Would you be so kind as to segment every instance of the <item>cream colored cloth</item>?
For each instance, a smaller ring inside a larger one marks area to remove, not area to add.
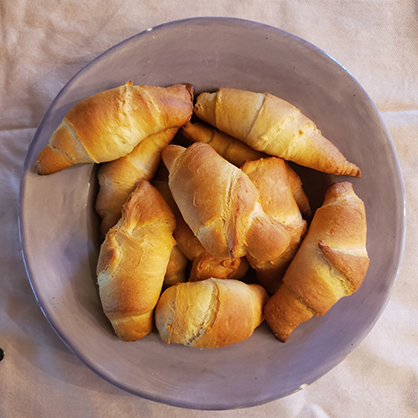
[[[327,0],[203,1],[110,1],[0,0],[0,228],[2,232],[0,243],[1,286],[0,299],[0,346],[6,353],[0,364],[0,416],[5,418],[132,417],[276,417],[287,418],[418,417],[418,270],[415,264],[418,252],[418,7],[414,0],[336,1]],[[129,394],[109,384],[87,368],[61,341],[49,325],[38,306],[28,281],[20,253],[17,218],[19,197],[19,185],[24,159],[35,130],[53,99],[74,74],[102,52],[124,39],[153,26],[169,21],[197,16],[230,16],[262,22],[283,29],[320,47],[347,68],[371,96],[388,127],[397,150],[406,186],[408,217],[405,254],[393,294],[381,317],[369,335],[344,361],[308,388],[285,398],[247,409],[217,412],[186,410],[155,403]]]

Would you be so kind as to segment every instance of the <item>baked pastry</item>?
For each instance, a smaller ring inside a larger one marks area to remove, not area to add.
[[[204,92],[197,97],[194,112],[197,117],[226,133],[241,140],[256,150],[270,155],[279,157],[316,170],[332,174],[360,176],[360,169],[354,164],[348,161],[335,146],[320,133],[315,124],[290,103],[268,93],[262,94],[243,90],[227,88],[222,88],[213,93]]]
[[[193,122],[188,121],[181,129],[181,135],[191,142],[200,142],[208,144],[213,148],[224,158],[239,168],[246,161],[259,159],[267,156],[266,154],[255,150],[243,142],[219,130],[208,124],[200,122]]]
[[[243,278],[248,271],[250,266],[245,257],[239,258],[226,257],[224,258],[218,258],[213,256],[207,251],[204,249],[198,256],[193,259],[189,279],[190,282],[204,280],[208,278],[229,279],[234,279],[238,280]]]
[[[173,198],[168,186],[168,178],[164,178],[163,170],[159,170],[157,177],[152,182],[166,200],[175,215],[176,221],[176,228],[173,234],[177,244],[176,248],[192,262],[188,280],[191,281],[203,280],[211,277],[223,279],[241,279],[247,272],[249,268],[249,264],[245,258],[236,258],[226,257],[218,258],[213,256],[205,249],[186,223],[183,218]]]
[[[169,171],[169,187],[173,197],[185,221],[203,246],[213,256],[219,258],[238,258],[249,254],[260,262],[277,258],[288,246],[290,238],[285,227],[264,212],[259,200],[259,193],[255,186],[244,172],[224,159],[209,145],[202,143],[195,143],[186,148],[176,145],[169,145],[163,150],[162,157],[165,164]]]
[[[109,230],[101,247],[97,267],[97,277],[100,299],[104,312],[110,321],[118,337],[123,340],[132,341],[143,338],[153,329],[153,312],[160,295],[171,252],[175,244],[172,234],[175,228],[175,219],[171,210],[159,192],[147,181],[140,181],[137,187],[132,193],[122,209],[122,217],[115,226]]]
[[[139,143],[148,136],[169,128],[180,127],[190,119],[193,111],[193,87],[189,85],[176,85],[165,88],[150,86],[135,86],[130,82],[122,86],[107,90],[88,97],[77,104],[67,113],[58,127],[53,133],[48,144],[37,156],[38,173],[44,175],[51,174],[76,164],[83,163],[100,163],[114,160],[129,154],[135,147]]]
[[[188,264],[188,260],[186,256],[182,253],[177,245],[175,245],[172,250],[170,256],[166,271],[164,278],[163,287],[167,287],[187,280],[186,273],[186,269]]]
[[[247,162],[241,168],[248,176],[257,188],[260,194],[260,202],[265,212],[286,227],[290,237],[290,241],[287,249],[276,259],[267,261],[260,263],[247,254],[247,257],[252,267],[256,270],[258,282],[271,294],[275,293],[281,285],[281,280],[290,262],[293,258],[307,230],[307,223],[303,218],[294,197],[288,177],[287,166],[283,159],[275,157],[271,157]]]
[[[311,209],[309,200],[303,188],[302,182],[299,176],[285,160],[285,167],[287,174],[287,176],[292,193],[301,213],[305,219],[309,218],[311,215]]]
[[[285,342],[298,325],[314,316],[323,316],[340,298],[350,295],[360,287],[369,265],[369,260],[366,248],[366,234],[367,230],[364,204],[360,198],[356,195],[350,182],[334,183],[327,191],[323,204],[315,213],[307,234],[293,260],[287,270],[283,279],[283,284],[269,300],[264,309],[266,321],[278,339]]]
[[[247,285],[243,282],[235,280],[226,280],[209,278],[203,281],[180,283],[167,289],[162,294],[155,310],[155,323],[161,337],[166,343],[175,343],[202,348],[217,348],[241,342],[251,336],[253,332],[263,321],[263,307],[268,298],[264,289],[256,284]]]
[[[96,201],[96,211],[101,218],[101,232],[103,237],[109,229],[117,223],[121,216],[121,210],[122,206],[135,188],[136,183],[141,180],[151,180],[156,172],[161,161],[161,152],[164,147],[170,143],[176,134],[179,128],[175,127],[161,131],[146,138],[137,145],[132,152],[125,156],[113,161],[101,164],[97,176],[99,184],[99,189]]]

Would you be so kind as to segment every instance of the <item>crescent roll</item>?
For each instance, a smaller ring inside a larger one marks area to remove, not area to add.
[[[189,85],[174,85],[166,88],[150,86],[135,86],[130,82],[125,85],[100,92],[84,99],[77,104],[67,113],[58,127],[53,133],[47,146],[42,149],[37,158],[37,166],[38,174],[46,175],[54,173],[76,164],[83,163],[100,163],[115,160],[128,154],[144,139],[150,135],[169,128],[180,127],[190,119],[193,111],[193,87]]]
[[[235,280],[226,280],[209,278],[203,281],[180,283],[167,289],[163,292],[155,310],[155,322],[161,338],[168,344],[173,343],[202,348],[214,348],[226,346],[243,341],[251,336],[253,332],[263,321],[263,307],[268,298],[264,289],[256,284],[248,285],[243,282]]]
[[[334,145],[320,133],[315,124],[294,106],[286,101],[268,93],[261,94],[243,90],[227,88],[222,88],[213,93],[204,92],[197,97],[194,112],[197,117],[226,133],[244,142],[255,150],[279,157],[316,170],[333,174],[356,176],[360,176],[360,169],[354,164],[348,161]]]
[[[279,340],[285,342],[298,325],[314,316],[323,316],[340,298],[350,295],[359,288],[365,276],[369,264],[369,260],[366,248],[366,234],[367,230],[364,204],[360,198],[356,195],[350,182],[334,183],[327,191],[323,204],[315,213],[307,234],[293,260],[290,264],[284,276],[282,285],[266,304],[264,312],[267,323]]]
[[[175,228],[175,219],[171,210],[159,192],[147,181],[141,181],[132,193],[122,209],[122,216],[118,223],[108,232],[100,250],[97,268],[97,278],[100,298],[104,312],[110,321],[118,337],[123,340],[132,341],[143,338],[153,329],[153,312],[161,292],[171,252],[175,244],[172,234]]]

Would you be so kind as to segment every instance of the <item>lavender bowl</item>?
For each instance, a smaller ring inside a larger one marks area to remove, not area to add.
[[[92,370],[111,383],[135,395],[178,407],[218,410],[253,406],[286,396],[311,384],[338,364],[365,338],[380,316],[391,294],[403,253],[405,234],[405,199],[403,183],[393,143],[372,100],[349,72],[324,52],[307,42],[279,29],[250,21],[228,18],[195,18],[165,24],[145,31],[124,41],[102,54],[73,77],[54,100],[38,128],[28,151],[21,185],[20,230],[23,256],[30,282],[39,305],[52,327],[72,351]],[[298,106],[343,153],[362,170],[362,178],[336,177],[297,167],[314,210],[321,205],[326,188],[334,181],[351,180],[356,192],[365,202],[368,225],[367,245],[371,262],[363,285],[355,294],[338,302],[326,315],[301,324],[285,344],[275,339],[264,322],[247,341],[232,346],[209,350],[165,344],[155,332],[136,343],[125,343],[116,337],[102,311],[95,282],[95,270],[99,247],[97,218],[94,212],[94,200],[97,192],[96,167],[89,165],[76,166],[50,176],[40,177],[34,171],[36,157],[69,109],[86,96],[130,81],[135,83],[164,86],[186,82],[194,85],[197,93],[225,86],[275,94]]]

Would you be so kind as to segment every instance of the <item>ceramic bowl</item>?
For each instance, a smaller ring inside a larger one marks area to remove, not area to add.
[[[311,384],[339,363],[364,339],[378,319],[390,296],[403,252],[405,229],[405,204],[404,189],[394,146],[373,102],[356,80],[336,61],[312,44],[279,29],[254,22],[230,18],[195,18],[165,24],[145,31],[122,42],[101,55],[78,73],[62,90],[49,108],[36,133],[27,155],[21,189],[20,230],[24,258],[29,279],[38,303],[53,328],[72,351],[90,368],[109,382],[133,394],[167,404],[193,409],[226,409],[253,406],[286,396]],[[97,190],[96,167],[89,165],[75,166],[50,176],[38,176],[34,169],[37,154],[47,143],[51,134],[68,110],[86,96],[129,82],[164,86],[186,82],[194,85],[197,93],[225,86],[261,92],[269,92],[291,102],[317,123],[323,134],[348,158],[362,169],[362,178],[336,177],[297,167],[314,210],[321,205],[326,188],[335,181],[350,180],[356,192],[365,202],[368,224],[367,245],[371,264],[361,288],[352,296],[341,300],[323,317],[314,318],[298,327],[286,343],[280,343],[263,323],[247,341],[223,348],[203,350],[174,344],[166,345],[155,332],[140,341],[127,344],[116,337],[102,311],[95,281],[95,271],[99,247],[97,218],[93,207]]]

